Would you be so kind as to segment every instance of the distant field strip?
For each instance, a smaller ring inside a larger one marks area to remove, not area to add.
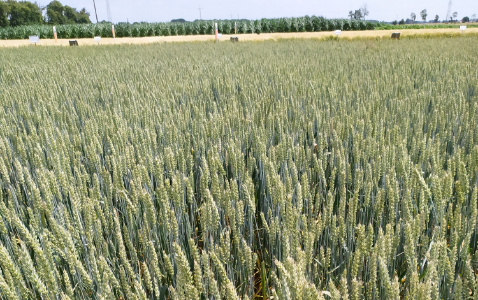
[[[414,29],[392,30],[345,31],[341,32],[339,39],[372,38],[390,38],[391,34],[400,31],[402,38],[425,36],[444,36],[473,35],[478,34],[478,28],[468,28],[463,34],[459,29],[453,28],[447,28],[445,29]],[[108,45],[131,44],[147,44],[167,42],[185,42],[214,41],[214,35],[189,35],[187,36],[161,36],[149,37],[127,38],[102,38],[100,42],[95,42],[92,38],[84,39],[76,39],[80,46],[89,45]],[[239,37],[239,41],[258,41],[288,39],[328,39],[335,36],[334,32],[326,31],[328,32],[270,33],[252,34],[222,35],[220,42],[229,41],[231,37],[235,36]],[[59,39],[56,41],[53,39],[41,39],[37,45],[46,46],[69,46],[69,39]],[[0,47],[16,47],[33,45],[27,40],[0,40]]]
[[[0,299],[228,299],[378,300],[387,299],[478,299],[478,63],[476,34],[452,39],[360,39],[344,42],[286,38],[293,37],[321,37],[310,34],[272,35],[264,42],[209,42],[77,47],[42,47],[0,48]]]

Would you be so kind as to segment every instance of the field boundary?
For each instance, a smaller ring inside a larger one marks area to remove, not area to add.
[[[400,32],[402,38],[428,37],[447,37],[470,36],[478,34],[478,28],[469,28],[462,34],[459,29],[451,28],[444,29],[428,29],[378,30],[356,31],[342,31],[339,38],[347,40],[356,39],[379,38],[377,39],[390,38],[391,34],[395,32]],[[214,42],[214,35],[189,35],[185,36],[162,36],[148,37],[126,38],[103,38],[98,43],[91,38],[83,39],[85,38],[77,39],[79,46],[85,46],[135,44],[149,44],[171,42]],[[326,32],[274,33],[223,35],[219,42],[228,42],[232,36],[236,36],[242,41],[259,41],[289,39],[316,39],[323,40],[336,38],[335,34],[331,31]],[[69,39],[59,39],[56,41],[53,39],[42,39],[36,44],[39,46],[69,46]],[[14,47],[33,46],[28,40],[0,40],[0,47]]]

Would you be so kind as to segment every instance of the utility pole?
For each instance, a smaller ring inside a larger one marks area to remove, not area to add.
[[[453,0],[450,0],[448,6],[448,7],[446,18],[447,23],[448,21],[452,15],[451,16],[452,1]]]
[[[95,0],[93,0],[95,13],[96,18],[96,22],[98,23],[98,19],[96,7]]]
[[[198,20],[202,20],[201,12],[202,8],[200,7],[199,6],[200,19]]]
[[[111,13],[110,8],[109,2],[110,1],[106,0],[107,10],[108,21],[112,23]]]

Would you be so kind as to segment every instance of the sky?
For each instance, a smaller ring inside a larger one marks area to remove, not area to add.
[[[314,0],[172,0],[95,0],[99,21],[108,20],[107,1],[109,1],[111,18],[114,23],[123,22],[138,22],[142,21],[153,22],[166,22],[174,19],[181,18],[191,21],[201,18],[206,19],[253,19],[287,17],[296,17],[308,15],[323,16],[327,18],[347,18],[349,11],[358,9],[366,4],[369,11],[368,19],[383,21],[390,21],[409,18],[412,12],[416,13],[418,21],[420,18],[420,11],[427,8],[428,20],[434,19],[435,15],[439,15],[441,21],[446,18],[449,0],[336,0],[332,1]],[[453,0],[452,12],[458,12],[458,19],[478,13],[478,0]],[[58,0],[63,4],[79,9],[84,8],[89,12],[91,21],[96,23],[93,0]],[[51,0],[37,0],[38,4],[46,6]]]

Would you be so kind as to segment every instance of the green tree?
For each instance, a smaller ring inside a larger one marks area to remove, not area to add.
[[[69,6],[65,5],[63,10],[63,14],[66,18],[68,23],[76,23],[76,10],[73,8]]]
[[[50,24],[66,24],[67,20],[63,13],[64,9],[63,5],[58,1],[51,1],[47,6],[47,22]]]
[[[7,3],[9,7],[9,25],[12,26],[28,25],[37,24],[41,24],[43,23],[41,10],[39,6],[35,3],[28,2],[24,1],[19,2],[13,1],[8,1]]]
[[[9,11],[9,7],[7,3],[0,1],[0,27],[5,27],[9,25],[8,17]]]
[[[364,18],[365,21],[366,16],[370,15],[369,14],[369,12],[367,4],[364,4],[360,9],[362,13],[362,17]]]
[[[173,19],[169,22],[174,23],[186,23],[187,21],[185,19],[181,18],[179,19]]]
[[[348,15],[351,19],[360,20],[363,18],[365,21],[365,17],[369,15],[369,12],[368,7],[365,3],[360,9],[354,11],[350,10]]]
[[[424,9],[420,12],[421,17],[423,22],[426,22],[427,15],[427,11],[428,10]]]
[[[84,8],[77,12],[76,17],[76,23],[81,24],[86,24],[91,23],[90,16],[90,15],[86,10],[85,8]]]
[[[434,21],[436,23],[440,22],[439,21],[439,15],[436,15]]]
[[[416,15],[413,11],[411,14],[412,15],[410,15],[413,22],[414,23],[416,19]]]
[[[50,2],[47,6],[47,22],[50,24],[79,24],[92,23],[89,17],[89,13],[84,8],[79,11],[72,7],[65,5],[64,7],[59,1],[54,1]]]
[[[354,15],[354,19],[359,20],[363,17],[362,10],[360,9],[356,10],[355,9]]]

